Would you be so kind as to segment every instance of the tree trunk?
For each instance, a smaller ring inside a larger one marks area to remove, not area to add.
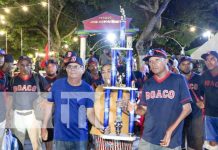
[[[152,40],[154,39],[155,35],[160,28],[161,26],[161,16],[164,11],[167,7],[169,3],[172,0],[164,0],[163,2],[157,11],[157,13],[152,17],[151,18],[147,26],[144,27],[143,31],[138,40],[136,44],[136,48],[139,58],[138,56],[139,62],[138,60],[140,68],[141,67],[143,63],[142,58],[143,60],[143,57],[147,52],[152,45]]]

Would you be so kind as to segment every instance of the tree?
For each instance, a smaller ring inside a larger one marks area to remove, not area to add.
[[[16,7],[12,11],[10,15],[6,14],[8,23],[6,28],[11,31],[9,41],[13,41],[14,45],[11,45],[13,49],[20,49],[19,45],[20,41],[20,33],[21,27],[25,33],[25,37],[29,37],[25,40],[29,41],[23,41],[27,46],[22,48],[26,51],[29,51],[29,47],[33,47],[30,45],[35,45],[37,49],[43,49],[47,42],[48,24],[48,20],[47,9],[40,6],[40,3],[36,3],[34,0],[30,1],[25,1],[19,4],[17,0],[8,0],[10,1],[5,1],[1,3],[3,7],[7,5],[11,7]],[[72,39],[75,35],[76,30],[79,28],[81,20],[88,18],[90,16],[89,7],[84,0],[56,0],[51,2],[50,6],[51,10],[51,14],[50,19],[51,24],[50,28],[51,32],[51,50],[60,51],[61,49],[61,43],[65,41],[73,41]],[[27,13],[22,12],[21,7],[24,4],[28,4],[30,9]]]
[[[189,0],[172,0],[174,1],[166,0],[53,0],[51,3],[51,24],[52,50],[61,51],[61,43],[66,43],[71,44],[72,38],[75,34],[76,30],[81,29],[82,25],[81,21],[99,14],[105,11],[109,11],[116,14],[119,14],[119,5],[122,5],[126,11],[127,17],[133,18],[132,27],[136,27],[140,29],[139,33],[136,37],[136,46],[137,52],[141,60],[146,51],[152,46],[163,46],[169,49],[175,49],[179,50],[182,48],[171,39],[177,40],[182,46],[186,46],[200,33],[188,33],[187,31],[189,27],[187,24],[193,24],[201,27],[212,28],[216,30],[217,23],[215,17],[215,12],[217,12],[217,4],[216,0],[206,1],[208,0],[201,0],[201,3],[197,0],[187,1]],[[41,49],[43,49],[47,41],[47,34],[48,30],[47,25],[47,9],[40,7],[40,5],[34,5],[30,7],[31,9],[28,13],[24,13],[20,10],[22,4],[36,4],[35,0],[24,0],[20,3],[16,0],[0,0],[0,5],[3,7],[8,6],[19,7],[13,9],[12,13],[6,17],[6,18],[9,23],[7,27],[10,32],[9,37],[9,42],[13,43],[12,48],[19,50],[20,36],[20,30],[23,29],[24,35],[24,50],[28,51],[30,47]]]

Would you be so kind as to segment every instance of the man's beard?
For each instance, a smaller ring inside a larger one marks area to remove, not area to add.
[[[190,69],[188,72],[183,72],[185,71],[180,70],[182,74],[183,74],[187,75],[191,73]]]
[[[32,72],[25,70],[22,72],[20,73],[23,75],[28,75]]]
[[[47,73],[47,76],[52,77],[56,76],[56,74],[54,73]]]

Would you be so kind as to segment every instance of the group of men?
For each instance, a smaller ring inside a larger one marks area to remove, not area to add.
[[[203,147],[203,141],[205,141],[204,147],[207,149],[212,150],[218,149],[218,120],[217,116],[218,106],[218,102],[216,96],[218,93],[217,85],[218,77],[218,55],[217,51],[211,51],[201,56],[204,59],[207,69],[204,73],[200,76],[192,72],[193,66],[192,59],[189,57],[182,57],[179,62],[179,68],[182,75],[176,74],[170,72],[167,63],[167,56],[164,50],[159,49],[155,49],[147,57],[151,71],[154,73],[153,77],[147,80],[144,84],[142,94],[142,98],[139,105],[131,105],[130,109],[136,108],[136,114],[144,115],[146,114],[143,134],[139,146],[139,150],[146,149],[156,150],[165,149],[182,149],[182,134],[185,140],[187,140],[188,149],[201,150]],[[203,123],[202,117],[204,117],[204,121]],[[185,123],[183,128],[183,122]]]
[[[52,149],[53,143],[51,142],[54,138],[56,150],[80,149],[85,150],[88,146],[88,121],[102,134],[106,134],[110,133],[110,126],[105,127],[95,113],[94,106],[95,100],[93,87],[83,80],[86,71],[85,66],[81,58],[71,51],[66,53],[63,67],[65,72],[59,80],[57,74],[58,66],[57,62],[53,60],[48,60],[45,65],[46,74],[45,78],[31,70],[32,62],[30,58],[26,56],[21,56],[18,61],[17,66],[19,70],[19,74],[9,79],[6,75],[10,70],[8,63],[13,63],[13,59],[7,54],[0,54],[0,76],[1,94],[12,92],[1,98],[1,108],[0,125],[1,129],[5,128],[6,124],[13,128],[13,132],[20,142],[24,144],[26,130],[27,131],[34,150],[42,149],[41,138],[45,141],[47,149]],[[204,59],[207,69],[201,76],[193,72],[193,63],[191,58],[186,56],[182,57],[179,61],[179,69],[182,74],[177,74],[170,72],[168,64],[167,53],[161,49],[154,49],[145,57],[148,61],[150,69],[154,75],[145,81],[142,88],[142,96],[139,104],[129,103],[128,110],[132,112],[133,108],[137,114],[145,117],[143,133],[138,148],[141,150],[164,150],[173,149],[178,150],[182,148],[182,144],[186,141],[189,149],[201,150],[205,140],[205,148],[210,149],[218,149],[218,101],[216,97],[218,94],[218,55],[217,51],[211,51],[202,55],[202,59]],[[47,100],[42,103],[44,111],[44,115],[42,120],[38,120],[36,116],[37,112],[34,111],[34,102],[39,98],[39,92],[50,92]],[[98,71],[94,68],[93,76],[98,76]],[[49,124],[53,124],[54,131],[51,129]],[[5,130],[1,130],[2,136]],[[91,62],[96,61],[91,58]],[[9,110],[13,110],[11,114]]]

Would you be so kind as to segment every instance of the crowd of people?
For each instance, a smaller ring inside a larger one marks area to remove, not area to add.
[[[199,74],[194,71],[194,62],[190,56],[181,56],[176,62],[176,59],[170,59],[164,50],[159,48],[150,50],[143,60],[145,63],[141,69],[137,69],[134,60],[132,66],[132,72],[131,79],[135,84],[138,89],[136,103],[130,103],[130,92],[123,92],[122,102],[117,102],[117,90],[111,90],[110,97],[109,126],[104,126],[105,98],[105,93],[104,86],[111,86],[111,58],[110,51],[105,50],[103,55],[98,59],[92,54],[88,59],[86,64],[74,51],[69,51],[64,55],[62,64],[60,64],[54,59],[50,59],[45,62],[45,69],[46,75],[44,76],[32,70],[32,60],[26,56],[20,56],[16,66],[20,72],[13,76],[11,72],[14,60],[12,55],[0,51],[0,88],[1,92],[0,105],[0,146],[4,150],[4,137],[6,128],[10,128],[12,132],[19,142],[19,149],[23,149],[27,131],[33,150],[41,150],[43,142],[47,150],[51,150],[54,148],[57,150],[84,150],[88,149],[105,150],[167,150],[171,149],[176,150],[186,149],[191,150],[218,150],[218,100],[216,96],[218,93],[218,55],[217,51],[210,51],[201,56],[205,63],[205,70]],[[104,139],[102,135],[107,134],[116,135],[116,129],[114,124],[118,107],[122,109],[122,123],[121,134],[128,135],[129,116],[129,112],[135,110],[135,131],[134,135],[137,137],[135,141],[115,140]],[[119,75],[123,76],[120,82],[125,85],[125,59],[118,56],[119,61],[116,67]]]

